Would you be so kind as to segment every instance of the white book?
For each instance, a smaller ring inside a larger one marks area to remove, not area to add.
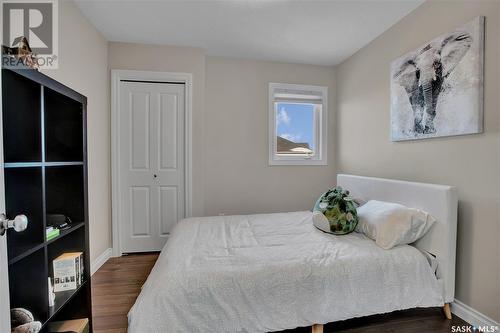
[[[76,289],[79,284],[78,281],[80,277],[79,257],[82,256],[82,252],[73,252],[71,253],[65,253],[53,260],[54,282],[54,292],[58,292],[63,291],[72,290]]]
[[[83,284],[84,278],[84,262],[83,253],[79,256],[80,270],[80,285]]]

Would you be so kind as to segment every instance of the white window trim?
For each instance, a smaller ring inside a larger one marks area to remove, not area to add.
[[[328,88],[324,86],[303,85],[279,83],[269,83],[268,110],[269,135],[268,140],[269,162],[269,166],[280,165],[308,165],[323,166],[328,165],[327,160],[327,151],[328,137],[327,133],[328,121]],[[308,91],[321,92],[322,96],[322,105],[321,120],[317,119],[316,121],[320,121],[319,133],[315,133],[315,145],[319,145],[318,153],[316,157],[310,158],[302,156],[278,156],[274,154],[276,147],[276,140],[277,136],[276,129],[276,111],[274,101],[274,91],[277,89],[286,89],[304,91]]]

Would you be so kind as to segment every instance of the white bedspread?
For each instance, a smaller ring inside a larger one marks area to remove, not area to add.
[[[358,233],[336,237],[313,228],[310,212],[286,213],[240,216],[226,216],[185,219],[176,226],[129,315],[129,333],[172,332],[256,332],[275,331],[410,308],[443,306],[442,291],[425,257],[413,246],[400,246],[390,250],[382,250],[371,240]]]

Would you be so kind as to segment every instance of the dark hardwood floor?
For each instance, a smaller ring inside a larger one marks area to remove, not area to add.
[[[125,333],[127,329],[127,314],[139,294],[141,287],[151,270],[159,254],[135,254],[116,258],[112,258],[99,269],[92,278],[93,314],[93,325],[95,333]],[[432,309],[417,309],[367,317],[332,323],[325,326],[325,332],[374,333],[382,332],[405,333],[450,333],[452,325],[468,325],[455,315],[451,321],[445,319],[440,309]],[[287,331],[285,333],[295,333],[310,332],[310,328],[301,328]]]
[[[149,274],[159,254],[142,254],[125,256],[117,258],[112,258],[101,267],[92,277],[92,291],[93,327],[95,333],[118,333],[127,332],[127,314],[140,292],[141,287]]]

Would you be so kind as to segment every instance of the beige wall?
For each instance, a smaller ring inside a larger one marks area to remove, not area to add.
[[[203,144],[204,140],[204,102],[205,68],[205,57],[202,49],[194,48],[165,46],[110,42],[109,45],[109,69],[116,69],[174,72],[184,72],[193,74],[193,105],[192,109],[193,117],[193,136],[192,141],[193,149],[192,153],[193,175],[193,190],[192,194],[193,200],[193,215],[200,216],[204,213],[203,167],[204,163],[204,148]]]
[[[74,89],[88,98],[88,148],[89,200],[90,240],[91,261],[111,247],[111,213],[110,190],[111,185],[110,168],[110,111],[109,100],[110,88],[107,61],[107,42],[104,38],[82,15],[72,1],[59,1],[59,69],[42,71],[47,75]]]
[[[431,1],[425,3],[375,40],[337,67],[337,161],[338,171],[357,174],[453,185],[457,186],[459,191],[459,213],[456,298],[500,322],[500,249],[498,240],[500,236],[500,115],[499,111],[500,77],[499,61],[500,57],[500,1],[473,1],[467,2]],[[485,97],[485,134],[395,143],[390,141],[390,114],[389,65],[392,60],[434,38],[467,22],[478,15],[486,16]]]
[[[267,159],[267,97],[268,81],[324,85],[329,86],[331,105],[334,105],[334,70],[328,67],[301,65],[270,62],[239,60],[217,57],[206,57],[202,49],[193,48],[109,42],[109,69],[124,69],[181,72],[193,73],[193,213],[200,216],[205,215],[281,211],[289,210],[310,209],[319,193],[327,188],[334,178],[333,157],[333,131],[330,136],[329,166],[303,167],[269,167]],[[331,128],[335,122],[333,113],[330,119]]]
[[[206,57],[205,138],[204,142],[205,158],[205,215],[230,214],[241,214],[300,210],[312,208],[319,194],[333,184],[335,178],[334,157],[334,121],[335,89],[333,68],[329,67],[234,59],[218,57]],[[329,94],[329,125],[328,166],[268,166],[268,86],[269,82],[305,84],[328,86]]]

